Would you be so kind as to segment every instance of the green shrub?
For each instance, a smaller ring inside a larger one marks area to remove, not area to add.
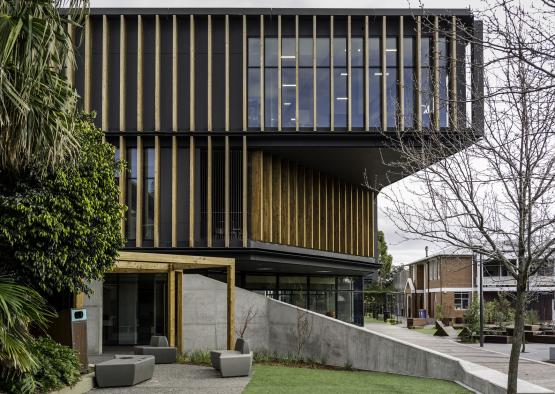
[[[80,378],[80,363],[74,351],[68,347],[60,344],[47,337],[43,337],[35,340],[30,347],[38,362],[38,367],[31,372],[19,374],[10,374],[8,378],[4,380],[0,383],[0,389],[17,394],[21,393],[44,392],[48,392],[61,389],[67,386],[72,386],[78,382]]]
[[[442,320],[443,318],[443,305],[441,304],[436,304],[435,309],[435,315],[434,315],[436,320]]]
[[[211,364],[209,351],[196,350],[198,351],[184,352],[179,358],[178,362],[182,363],[198,365],[209,365]]]
[[[540,317],[539,319],[539,314],[537,310],[529,310],[526,312],[525,319],[526,323],[529,324],[535,324],[539,323]]]
[[[469,308],[465,311],[464,316],[465,321],[466,325],[470,331],[473,334],[479,331],[479,323],[480,325],[479,316],[479,302],[478,297],[474,296],[470,304]]]

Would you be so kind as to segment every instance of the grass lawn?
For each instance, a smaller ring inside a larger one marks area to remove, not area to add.
[[[430,394],[439,393],[459,394],[470,392],[455,383],[432,379],[411,377],[400,375],[372,372],[350,371],[288,367],[275,365],[254,365],[254,372],[250,382],[243,392],[244,394],[273,393],[301,393],[305,394],[342,393],[422,393]]]
[[[387,324],[382,320],[378,319],[374,319],[374,318],[369,316],[365,316],[364,318],[364,322],[365,324],[376,323]]]

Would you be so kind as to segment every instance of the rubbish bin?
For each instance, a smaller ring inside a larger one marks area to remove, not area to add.
[[[86,369],[88,367],[87,344],[87,313],[86,309],[72,309],[74,308],[64,310],[58,313],[58,317],[52,321],[52,323],[48,331],[51,337],[58,342],[73,349],[78,355],[82,368]]]

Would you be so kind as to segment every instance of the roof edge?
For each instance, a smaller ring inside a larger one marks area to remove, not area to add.
[[[199,15],[307,15],[311,16],[316,15],[326,16],[331,15],[337,16],[358,15],[362,16],[366,15],[373,16],[446,16],[473,17],[473,12],[468,8],[383,8],[350,8],[346,9],[338,8],[253,8],[247,7],[225,8],[214,7],[200,8],[181,8],[177,7],[159,8],[136,8],[126,7],[114,8],[90,8],[90,15]],[[66,7],[60,11],[66,13],[67,11]]]

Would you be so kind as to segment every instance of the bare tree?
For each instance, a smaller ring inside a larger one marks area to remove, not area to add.
[[[243,313],[242,318],[242,322],[241,326],[237,329],[236,330],[236,335],[240,338],[244,338],[244,336],[251,322],[253,321],[257,314],[257,310],[254,305],[252,305]]]
[[[297,307],[297,323],[296,327],[297,351],[297,358],[300,358],[303,350],[304,346],[310,337],[312,333],[313,323],[313,315],[308,311]]]
[[[486,67],[484,130],[462,127],[452,132],[429,129],[384,134],[390,141],[390,148],[397,153],[398,160],[386,163],[396,178],[413,175],[408,181],[391,187],[382,192],[386,202],[385,212],[400,231],[412,238],[429,240],[475,252],[503,264],[516,282],[514,332],[508,375],[508,393],[516,393],[520,350],[523,336],[526,298],[529,280],[555,253],[555,88],[553,76],[553,60],[544,36],[534,36],[543,20],[531,21],[537,14],[527,12],[510,1],[496,1],[491,4],[495,14],[486,19],[486,39],[482,42],[489,43]],[[384,186],[366,181],[368,187],[379,190]]]

